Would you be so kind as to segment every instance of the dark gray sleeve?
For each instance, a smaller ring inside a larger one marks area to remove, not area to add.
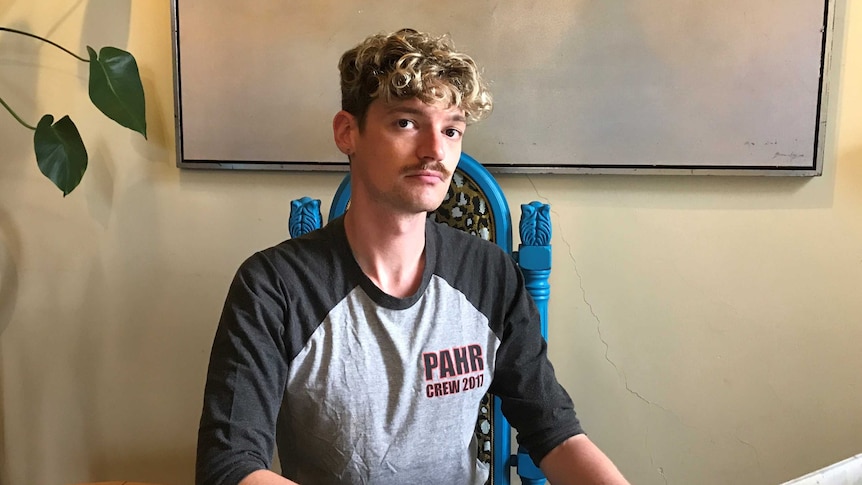
[[[498,351],[494,378],[490,391],[501,399],[502,412],[518,432],[517,441],[527,449],[536,465],[555,447],[570,437],[583,432],[574,410],[572,400],[557,380],[553,367],[547,357],[547,345],[541,334],[541,320],[534,303],[525,288],[522,275],[516,267],[509,267],[509,271],[515,291],[508,303]]]
[[[196,485],[235,485],[253,471],[269,468],[274,450],[276,420],[283,395],[287,372],[287,362],[283,339],[285,306],[284,287],[272,266],[262,254],[258,253],[247,260],[239,269],[230,287],[212,347],[207,377],[197,445]]]

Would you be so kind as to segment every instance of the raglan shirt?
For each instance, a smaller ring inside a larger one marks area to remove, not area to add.
[[[480,401],[487,390],[501,398],[502,410],[536,463],[563,440],[582,432],[570,398],[557,381],[540,332],[540,317],[524,286],[522,275],[509,256],[494,244],[430,220],[426,224],[425,265],[419,290],[408,298],[396,298],[382,292],[363,273],[353,257],[344,230],[341,217],[324,228],[257,253],[242,264],[231,285],[212,347],[198,438],[196,484],[236,484],[253,471],[269,468],[276,441],[283,475],[301,485],[438,483],[485,484],[489,468],[478,460],[474,430]]]

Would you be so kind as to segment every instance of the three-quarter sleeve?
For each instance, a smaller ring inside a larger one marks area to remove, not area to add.
[[[501,409],[518,434],[518,442],[526,448],[537,465],[547,453],[570,437],[584,432],[576,415],[571,398],[557,380],[553,367],[547,356],[547,345],[541,334],[541,320],[535,305],[525,288],[523,277],[514,265],[508,269],[514,281],[510,283],[514,289],[505,311],[500,346],[498,350],[495,375],[490,391],[501,399]]]
[[[276,422],[285,386],[288,365],[284,343],[285,289],[276,272],[261,253],[257,253],[242,264],[232,282],[225,302],[212,347],[206,382],[197,446],[196,485],[236,485],[247,475],[257,470],[269,468],[274,451]]]

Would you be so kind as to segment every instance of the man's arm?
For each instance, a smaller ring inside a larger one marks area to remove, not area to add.
[[[278,276],[264,256],[258,254],[248,259],[239,269],[231,285],[213,343],[204,395],[204,402],[198,436],[196,467],[196,485],[234,485],[255,472],[269,468],[275,445],[275,428],[284,390],[288,366],[283,335],[284,307]]]
[[[239,485],[298,485],[297,483],[289,480],[275,473],[268,470],[259,470],[250,474],[240,481]]]
[[[579,434],[568,439],[550,451],[540,462],[540,467],[551,484],[556,485],[629,485],[627,481],[607,456],[584,434]]]

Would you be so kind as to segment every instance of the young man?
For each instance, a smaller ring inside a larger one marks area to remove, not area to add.
[[[489,469],[477,459],[474,425],[480,400],[489,389],[502,399],[504,412],[552,484],[626,484],[622,475],[582,432],[570,399],[555,378],[540,331],[539,316],[511,259],[494,245],[429,220],[426,213],[440,206],[458,161],[465,127],[491,112],[491,98],[471,58],[452,49],[447,40],[405,29],[394,34],[373,36],[344,54],[340,62],[343,109],[332,120],[335,144],[350,160],[352,180],[351,204],[346,214],[322,229],[255,254],[241,266],[231,286],[212,349],[199,434],[197,484],[485,484]],[[277,441],[283,477],[267,471]],[[436,383],[448,392],[428,393],[428,384]],[[470,388],[452,384],[466,378]]]

